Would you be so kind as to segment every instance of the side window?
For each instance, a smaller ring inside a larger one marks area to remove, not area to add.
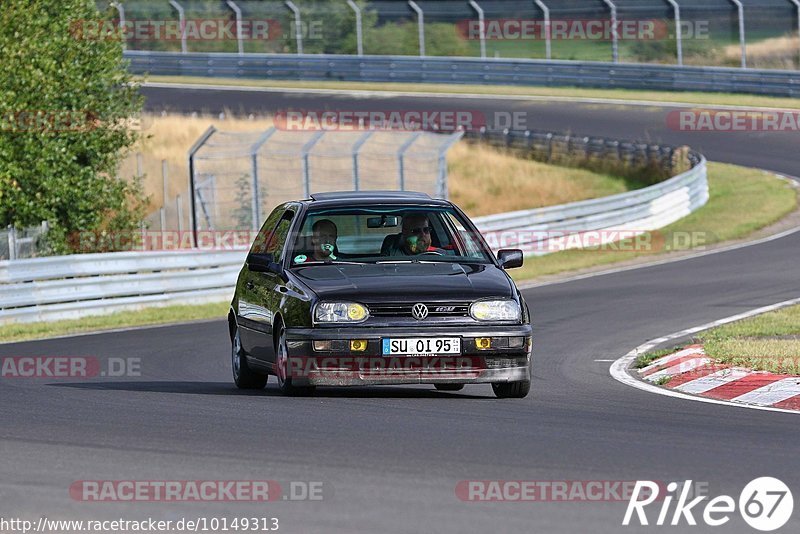
[[[267,253],[267,242],[281,217],[286,213],[285,205],[283,206],[279,206],[273,210],[262,226],[251,247],[250,253],[255,254],[262,254]]]
[[[278,261],[282,256],[283,251],[285,247],[294,215],[293,211],[287,211],[282,217],[278,223],[274,231],[266,244],[265,251],[274,255],[276,261]]]

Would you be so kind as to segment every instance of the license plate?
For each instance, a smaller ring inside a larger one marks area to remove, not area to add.
[[[457,337],[453,338],[397,338],[393,339],[385,338],[382,341],[382,355],[423,355],[446,354],[461,354],[461,339]]]

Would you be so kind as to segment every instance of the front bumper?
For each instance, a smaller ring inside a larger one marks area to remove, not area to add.
[[[508,326],[428,327],[410,331],[406,328],[380,328],[360,327],[287,329],[288,374],[296,385],[310,385],[329,386],[450,383],[451,384],[512,382],[530,380],[532,348],[530,325],[512,325]],[[462,353],[458,355],[420,356],[382,356],[380,347],[382,338],[404,338],[409,337],[461,337]],[[313,340],[350,340],[355,339],[368,340],[367,350],[359,352],[347,350],[318,352],[313,350]],[[473,339],[482,337],[501,338],[524,337],[522,348],[497,348],[486,350],[478,350]]]

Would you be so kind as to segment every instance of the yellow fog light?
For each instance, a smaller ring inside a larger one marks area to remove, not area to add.
[[[491,338],[476,338],[475,341],[475,345],[478,350],[483,350],[492,348],[491,347]]]
[[[350,340],[350,350],[354,352],[361,352],[367,350],[367,340]]]
[[[359,321],[365,319],[367,315],[367,311],[365,307],[359,304],[355,303],[348,304],[347,313],[349,319],[355,321]]]

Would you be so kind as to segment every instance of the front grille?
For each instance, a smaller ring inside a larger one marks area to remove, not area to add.
[[[421,302],[428,307],[429,317],[469,317],[469,312],[470,302]],[[409,303],[377,303],[367,304],[371,316],[376,317],[412,317],[412,308],[417,302]]]

